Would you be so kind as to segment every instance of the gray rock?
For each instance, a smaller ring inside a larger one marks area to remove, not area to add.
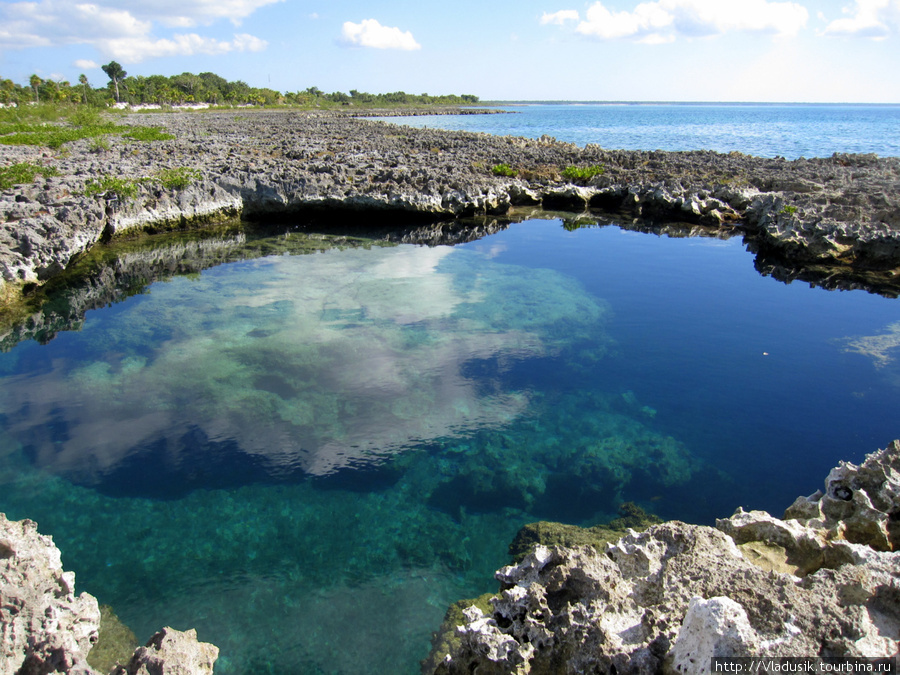
[[[896,657],[900,621],[900,552],[881,550],[840,537],[869,527],[848,528],[832,516],[783,521],[762,512],[739,512],[718,524],[718,529],[675,522],[659,524],[641,533],[631,532],[600,554],[590,547],[538,547],[521,562],[497,572],[501,587],[489,616],[472,609],[449,653],[438,659],[437,673],[579,673],[594,672],[641,673],[706,673],[712,656],[833,656]],[[849,485],[855,493],[866,493],[857,508],[841,513],[853,519],[878,521],[896,505],[896,467],[900,459],[900,443],[870,456],[860,468],[845,464],[829,476],[829,485]],[[767,548],[815,559],[816,563],[782,572],[751,553]],[[745,549],[746,543],[760,543],[763,548]]]
[[[198,642],[195,629],[183,632],[167,627],[154,635],[145,646],[137,649],[128,665],[113,670],[110,675],[211,675],[219,652],[218,648],[208,643]]]
[[[0,675],[39,675],[58,672],[86,675],[94,673],[85,660],[89,650],[98,637],[100,613],[96,599],[85,593],[75,596],[73,572],[63,572],[59,550],[54,545],[51,537],[39,534],[35,522],[28,520],[11,522],[0,512]]]
[[[38,533],[36,523],[30,520],[10,521],[0,512],[0,675],[48,675],[55,672],[73,675],[100,675],[88,665],[87,655],[99,637],[100,612],[96,598],[86,593],[75,596],[75,574],[62,569],[60,552],[53,543],[52,538]],[[211,675],[219,650],[212,645],[198,642],[195,630],[181,632],[166,628],[152,637],[147,646],[137,649],[128,665],[113,670],[118,675]]]

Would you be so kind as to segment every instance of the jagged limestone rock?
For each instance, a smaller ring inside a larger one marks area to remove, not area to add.
[[[894,441],[886,450],[870,454],[859,467],[851,463],[842,462],[830,472],[825,482],[825,492],[819,491],[808,497],[800,497],[785,511],[785,519],[793,519],[807,527],[825,530],[827,538],[840,538],[851,542],[865,544],[881,551],[900,550],[900,441]]]
[[[89,652],[97,642],[101,624],[101,614],[96,598],[86,593],[74,594],[75,574],[63,570],[60,553],[49,536],[39,534],[36,523],[30,520],[10,521],[0,512],[0,675],[49,675],[54,672],[69,675],[101,675],[88,664]],[[218,655],[218,647],[198,641],[195,630],[181,632],[166,628],[152,637],[147,646],[136,649],[127,666],[120,666],[111,672],[130,675],[210,675]],[[120,645],[133,639],[133,635],[119,623]],[[106,666],[105,660],[96,664]]]
[[[561,673],[590,672],[645,673],[708,673],[710,656],[828,656],[895,657],[900,636],[900,552],[885,551],[837,537],[849,529],[826,515],[818,521],[779,520],[763,512],[738,512],[732,518],[720,521],[717,529],[672,521],[654,526],[642,533],[630,532],[602,553],[589,546],[536,546],[520,563],[498,570],[501,592],[492,600],[493,612],[469,610],[459,632],[461,639],[447,654],[434,655],[435,673]],[[842,512],[852,519],[872,518],[879,522],[894,509],[900,442],[868,457],[862,468],[850,467],[829,476],[832,492],[846,486],[855,493],[864,493],[861,507]],[[764,556],[771,556],[776,564],[759,564]],[[855,531],[869,532],[860,522]]]
[[[759,651],[759,639],[749,620],[746,612],[740,604],[727,597],[715,597],[708,600],[697,597],[691,599],[688,609],[671,652],[671,666],[677,673],[701,675],[709,671],[709,665],[713,657],[747,657]]]
[[[211,675],[219,652],[218,648],[213,645],[199,641],[195,630],[179,631],[167,627],[154,635],[145,646],[137,649],[128,664],[112,671],[110,675]]]
[[[50,537],[38,533],[37,524],[30,520],[10,521],[0,512],[0,675],[35,675],[58,672],[86,675],[93,673],[85,658],[98,636],[100,615],[96,599],[84,592],[76,597],[74,587],[75,573],[63,571],[60,554]]]

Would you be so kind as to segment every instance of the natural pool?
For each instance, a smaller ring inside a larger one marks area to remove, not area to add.
[[[326,238],[308,255],[285,255],[283,242],[307,238],[297,231],[249,245],[239,237],[222,264],[154,283],[146,291],[87,314],[80,331],[63,331],[43,345],[26,340],[0,356],[0,509],[14,519],[29,517],[56,540],[81,589],[112,605],[142,641],[162,625],[198,629],[199,637],[222,648],[216,673],[415,673],[449,603],[495,589],[492,571],[508,562],[506,547],[521,525],[544,518],[587,524],[611,519],[623,501],[632,500],[662,517],[709,523],[740,505],[780,513],[797,495],[812,493],[839,459],[855,461],[900,435],[900,301],[858,291],[834,293],[798,282],[786,285],[758,274],[740,239],[670,238],[609,227],[566,230],[558,220],[528,220],[478,240],[453,246],[392,245],[359,241],[331,247]]]

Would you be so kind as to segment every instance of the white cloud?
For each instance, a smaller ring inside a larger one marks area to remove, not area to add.
[[[166,25],[184,27],[218,19],[228,19],[235,23],[260,7],[280,0],[144,0],[126,0],[114,3],[110,0],[76,3],[59,0],[38,0],[33,2],[0,2],[0,49],[19,49],[31,47],[68,45],[92,45],[107,56],[127,64],[161,56],[204,54],[223,54],[228,52],[259,51],[268,46],[265,41],[248,34],[236,34],[231,41],[202,36],[195,32],[161,37],[153,33],[157,21]]]
[[[209,24],[215,21],[225,19],[237,24],[261,8],[285,0],[121,0],[117,2],[110,0],[100,0],[108,4],[125,9],[137,17],[157,21],[169,27],[188,27],[200,24]]]
[[[77,59],[73,64],[78,68],[84,70],[89,70],[99,68],[100,66],[99,64],[91,60],[83,59]]]
[[[349,21],[344,23],[342,29],[342,41],[347,45],[381,49],[416,50],[421,48],[409,31],[402,31],[396,27],[390,27],[382,26],[376,19],[367,19],[358,24]]]
[[[601,2],[597,2],[588,8],[586,19],[578,24],[576,31],[582,34],[603,39],[635,38],[640,39],[656,39],[660,31],[668,27],[673,23],[674,17],[660,6],[661,2],[642,3],[636,6],[633,12],[611,12]]]
[[[249,35],[236,35],[234,41],[223,41],[201,36],[195,33],[175,35],[170,39],[154,39],[150,37],[106,40],[98,42],[98,47],[107,54],[126,63],[136,63],[151,58],[178,56],[188,56],[196,54],[219,55],[231,52],[259,51],[268,46],[266,42]]]
[[[900,26],[900,0],[856,0],[855,5],[852,9],[846,7],[843,12],[851,16],[831,21],[824,30],[822,34],[830,36],[848,36],[868,38],[879,40],[885,38]]]
[[[579,22],[575,29],[577,33],[602,40],[626,39],[647,43],[660,43],[672,41],[679,37],[702,37],[744,31],[781,35],[796,35],[806,24],[809,14],[805,7],[795,2],[760,0],[653,0],[636,5],[632,11],[612,11],[599,0],[588,7],[585,19]],[[564,10],[553,14],[544,14],[541,24],[555,23],[560,25],[578,14],[575,10]],[[878,2],[887,0],[859,0]]]
[[[552,13],[543,13],[543,14],[540,20],[541,25],[546,25],[550,24],[561,25],[568,21],[578,21],[580,18],[579,12],[575,10],[562,10]]]

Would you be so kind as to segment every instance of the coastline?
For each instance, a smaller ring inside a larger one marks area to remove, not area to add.
[[[32,146],[0,146],[0,156],[6,163],[29,162],[55,169],[58,174],[0,192],[0,264],[4,296],[13,300],[63,271],[97,242],[140,231],[161,231],[202,227],[236,218],[252,222],[278,220],[299,223],[332,222],[336,217],[400,225],[433,223],[475,216],[504,216],[517,207],[615,216],[629,222],[687,230],[698,226],[743,236],[749,248],[790,277],[802,278],[804,268],[813,267],[821,279],[858,278],[872,272],[889,280],[900,277],[900,158],[836,154],[828,158],[793,160],[756,158],[738,153],[619,151],[588,145],[583,148],[545,136],[538,140],[416,128],[359,118],[356,112],[237,111],[227,112],[136,113],[123,118],[126,125],[149,124],[175,136],[174,140],[137,142],[114,138],[107,149],[91,148],[86,139],[68,144],[59,152]],[[152,177],[162,169],[193,172],[197,179],[177,187],[164,187]],[[86,196],[87,183],[111,177],[132,186],[131,196],[108,189]],[[567,167],[592,170],[593,174],[567,175]]]

